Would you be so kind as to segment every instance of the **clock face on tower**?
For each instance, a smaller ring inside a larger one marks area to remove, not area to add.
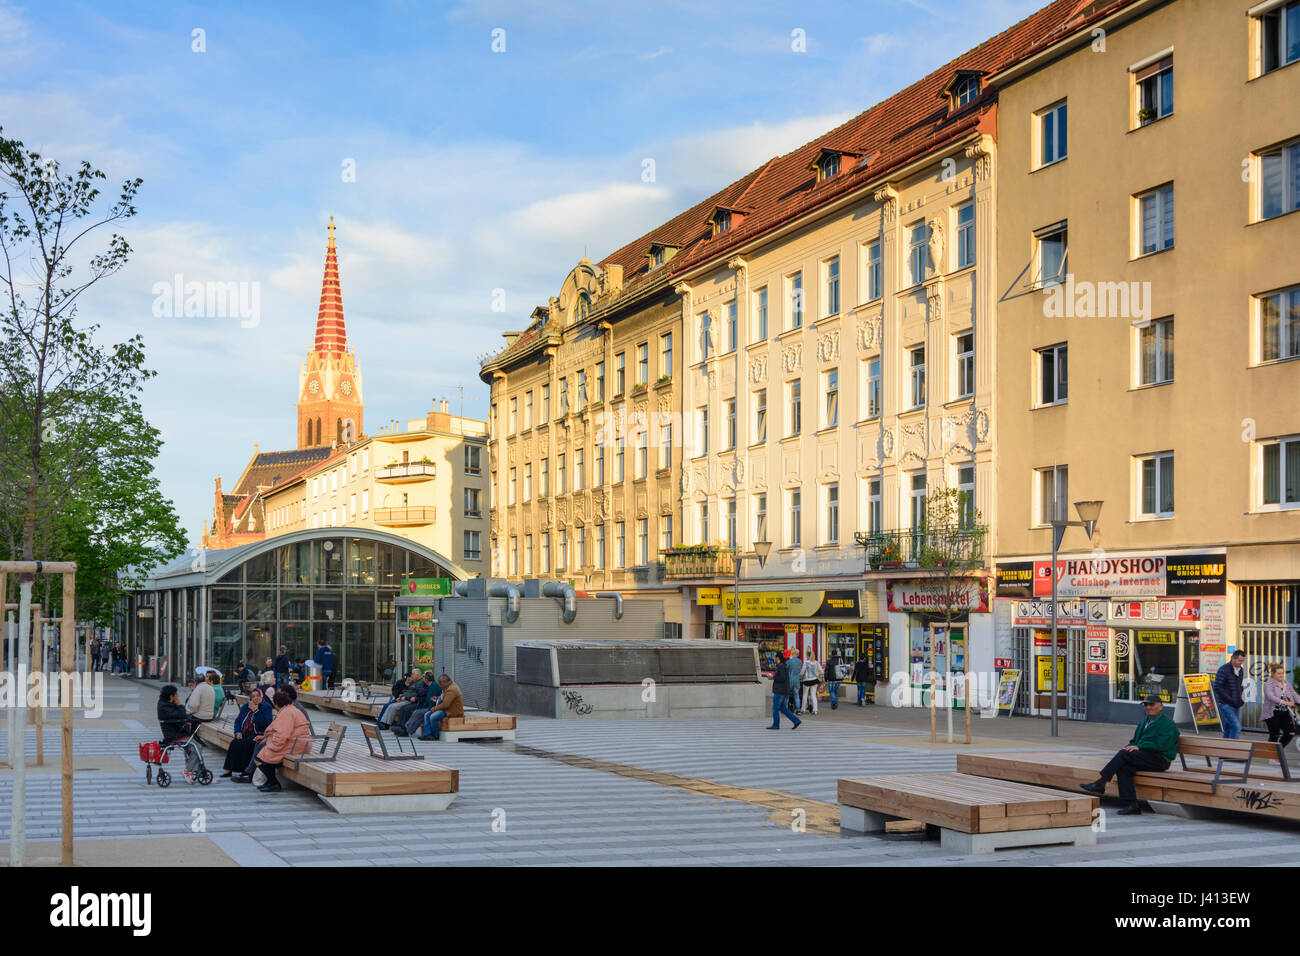
[[[353,389],[352,384],[350,380],[344,379],[341,384],[340,389],[344,396],[351,396]]]
[[[318,380],[313,378],[308,384],[307,388],[310,394],[315,395],[320,391],[320,384]]]

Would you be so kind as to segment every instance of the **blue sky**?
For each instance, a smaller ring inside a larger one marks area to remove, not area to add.
[[[361,365],[368,426],[422,415],[435,397],[464,398],[466,414],[485,415],[488,389],[477,379],[478,357],[502,346],[501,332],[522,327],[584,253],[599,258],[760,164],[822,133],[1044,5],[1045,0],[897,0],[803,3],[579,2],[575,0],[331,3],[0,2],[0,124],[5,134],[67,165],[86,158],[114,180],[142,177],[137,216],[123,230],[135,251],[130,265],[83,300],[82,317],[101,324],[105,341],[142,333],[157,376],[146,389],[145,410],[165,439],[159,474],[194,541],[210,512],[214,476],[231,486],[254,449],[294,448],[297,373],[313,334],[329,215],[334,215],[348,337]],[[261,319],[155,317],[153,287],[179,273],[188,281],[258,283]],[[505,290],[506,313],[492,311],[493,289]],[[655,160],[655,182],[641,181],[645,158]],[[805,32],[806,52],[791,50],[794,30]],[[505,52],[493,52],[493,30],[504,30]]]

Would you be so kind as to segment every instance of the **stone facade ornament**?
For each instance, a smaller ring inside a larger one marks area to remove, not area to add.
[[[749,379],[752,384],[758,384],[764,382],[767,378],[767,356],[759,356],[750,360],[749,365]]]
[[[826,363],[836,360],[839,356],[839,332],[835,330],[819,336],[817,344],[817,356],[819,362]]]
[[[874,200],[882,205],[882,218],[885,224],[893,223],[897,217],[899,193],[890,186],[885,186],[876,190],[874,194]]]
[[[857,343],[859,350],[866,352],[877,351],[881,347],[882,320],[880,316],[859,319],[857,327]]]
[[[929,236],[928,241],[928,247],[931,263],[931,268],[934,274],[941,274],[945,271],[943,258],[944,244],[944,228],[942,220],[936,217],[928,220],[927,224]]]
[[[942,282],[938,282],[927,289],[927,294],[929,309],[929,321],[937,321],[943,318],[943,304],[944,290]]]
[[[782,367],[786,373],[791,373],[800,369],[802,365],[802,343],[796,343],[784,349],[782,353]]]

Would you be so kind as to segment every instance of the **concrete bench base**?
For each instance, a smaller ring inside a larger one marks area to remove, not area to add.
[[[457,742],[461,740],[481,739],[516,740],[516,731],[512,729],[480,729],[472,730],[440,731],[440,741]]]
[[[447,810],[456,797],[457,793],[444,793],[442,794],[392,794],[372,796],[328,796],[317,794],[319,799],[337,813],[346,814],[373,813],[403,813]]]
[[[1029,846],[1067,844],[1078,846],[1096,845],[1096,832],[1089,826],[1079,826],[972,834],[941,827],[940,832],[941,845],[944,850],[967,854],[991,853],[998,849]],[[840,826],[842,830],[860,833],[884,833],[887,822],[903,818],[840,804]]]

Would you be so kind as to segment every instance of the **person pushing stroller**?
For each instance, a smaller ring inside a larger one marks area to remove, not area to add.
[[[164,745],[171,743],[183,745],[186,763],[185,778],[192,785],[196,783],[198,775],[204,768],[203,761],[197,747],[192,738],[191,716],[179,702],[179,692],[177,686],[168,684],[161,689],[157,712]]]

